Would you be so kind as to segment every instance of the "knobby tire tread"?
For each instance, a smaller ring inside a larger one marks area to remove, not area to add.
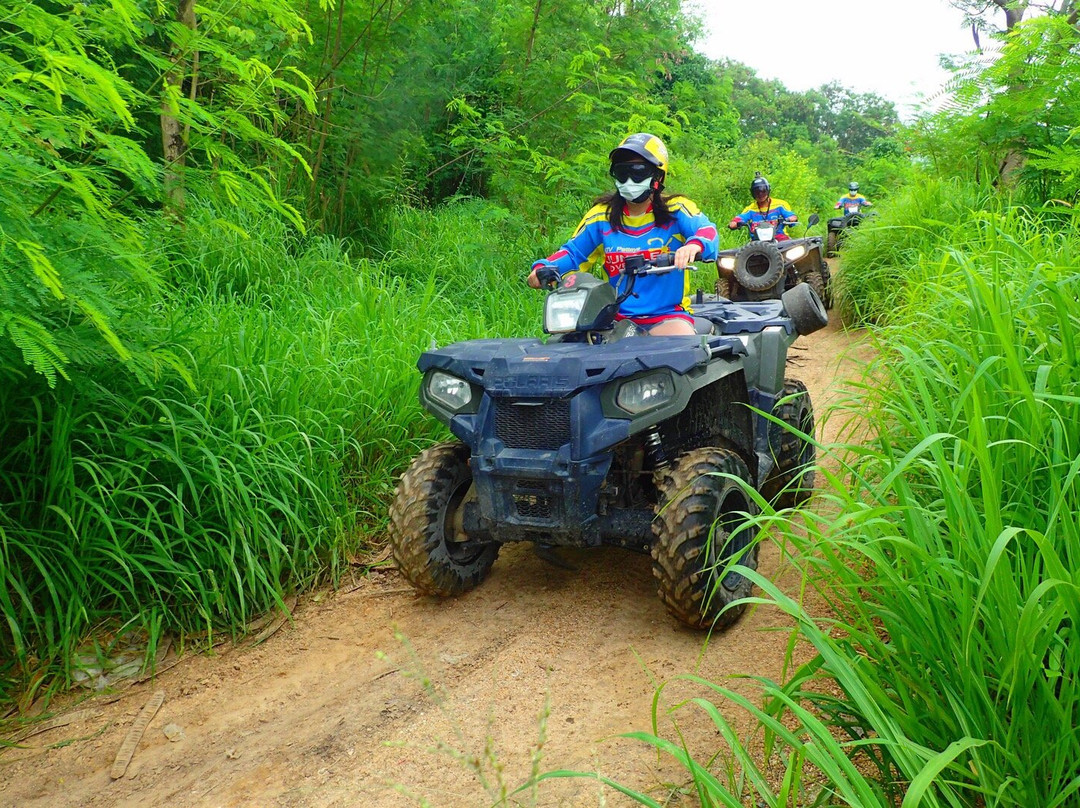
[[[402,476],[391,505],[388,531],[393,559],[404,577],[418,590],[426,594],[444,597],[459,595],[476,587],[488,574],[499,552],[499,544],[478,545],[475,556],[465,563],[455,561],[448,552],[444,530],[446,505],[455,490],[463,484],[463,475],[468,475],[469,448],[460,442],[448,442],[435,445],[421,452]]]
[[[710,530],[720,514],[721,504],[737,482],[717,475],[724,472],[749,482],[749,471],[741,458],[730,450],[706,447],[685,452],[671,467],[658,474],[659,501],[653,527],[655,538],[651,549],[654,576],[658,584],[658,595],[670,613],[685,624],[695,628],[724,628],[736,621],[746,606],[740,605],[720,613],[730,602],[750,596],[753,584],[741,575],[736,589],[730,591],[721,583],[712,567],[717,561],[717,547],[722,557],[729,535],[718,525],[710,541]],[[757,548],[756,543],[742,555],[740,564],[752,569],[757,567]],[[743,495],[740,510],[755,511],[752,501],[740,490]]]
[[[776,468],[763,487],[761,493],[778,507],[793,507],[807,501],[813,492],[816,475],[813,466],[816,461],[816,448],[793,432],[770,421],[769,428],[769,441]],[[814,436],[814,416],[812,403],[804,383],[797,379],[785,379],[780,403],[774,410],[773,415],[791,427]]]

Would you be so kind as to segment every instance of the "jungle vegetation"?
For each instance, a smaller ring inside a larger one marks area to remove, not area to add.
[[[330,581],[378,540],[395,479],[417,450],[440,436],[416,404],[415,356],[431,342],[533,332],[537,298],[520,283],[529,262],[558,244],[605,182],[606,153],[625,133],[649,130],[668,140],[674,158],[669,182],[718,218],[741,208],[755,167],[799,210],[825,212],[853,176],[882,212],[847,247],[840,305],[849,324],[872,329],[881,348],[883,384],[851,391],[850,411],[869,413],[874,441],[828,448],[845,462],[822,496],[835,499],[837,517],[766,513],[763,523],[837,609],[832,627],[814,621],[764,579],[760,590],[790,611],[820,656],[786,682],[769,683],[766,705],[747,704],[789,772],[782,794],[771,791],[736,738],[728,743],[731,765],[684,760],[705,805],[736,804],[751,790],[768,804],[933,805],[1067,806],[1080,789],[1076,727],[1080,714],[1078,489],[1077,231],[1080,38],[1072,3],[1054,4],[995,31],[990,15],[977,21],[985,48],[955,62],[953,83],[913,122],[901,123],[891,102],[834,85],[796,93],[738,63],[712,61],[693,50],[701,24],[676,1],[312,0],[112,0],[108,3],[0,0],[0,625],[0,700],[18,712],[72,681],[85,659],[131,631],[146,635],[149,658],[165,634],[211,643],[297,592]],[[877,779],[847,761],[860,753],[872,761]],[[656,736],[646,740],[678,756],[678,746]]]

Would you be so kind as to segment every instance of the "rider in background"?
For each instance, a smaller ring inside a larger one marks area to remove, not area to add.
[[[750,186],[750,193],[755,200],[729,222],[728,227],[733,230],[744,224],[754,227],[758,222],[767,221],[774,223],[776,227],[776,240],[788,240],[790,237],[783,233],[784,225],[797,223],[797,216],[789,207],[786,201],[771,197],[771,185],[758,171]]]
[[[625,281],[621,273],[627,256],[639,254],[648,259],[673,251],[675,270],[664,274],[638,276],[633,295],[621,304],[616,320],[630,319],[637,327],[653,336],[695,334],[693,320],[689,310],[689,276],[685,269],[693,260],[714,261],[718,251],[718,234],[715,225],[685,196],[662,194],[669,164],[666,146],[659,138],[646,132],[627,136],[609,155],[615,190],[596,199],[567,243],[546,259],[535,262],[526,282],[533,288],[550,285],[569,272],[586,270],[601,260],[609,282],[618,290]]]
[[[849,184],[849,193],[843,197],[836,203],[835,208],[844,210],[845,214],[856,213],[862,208],[872,206],[871,202],[858,193],[859,189],[859,185],[856,181]]]

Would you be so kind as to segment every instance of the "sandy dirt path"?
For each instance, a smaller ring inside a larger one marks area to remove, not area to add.
[[[186,654],[154,680],[57,709],[79,709],[79,721],[26,739],[24,748],[0,752],[0,806],[339,806],[468,808],[495,804],[503,787],[510,790],[526,780],[538,755],[540,770],[570,769],[600,772],[670,805],[696,804],[679,793],[687,777],[679,767],[638,741],[614,737],[622,733],[651,730],[651,703],[658,682],[669,682],[661,696],[662,709],[704,690],[672,677],[690,672],[753,696],[758,688],[744,674],[781,678],[788,643],[787,623],[776,610],[759,607],[703,647],[704,635],[683,628],[667,615],[656,595],[648,557],[613,549],[564,553],[578,569],[566,571],[541,560],[523,545],[504,549],[489,579],[473,593],[448,602],[416,597],[393,569],[302,598],[292,620],[255,648],[219,648],[216,654]],[[852,356],[867,353],[858,336],[834,325],[795,344],[788,374],[807,383],[820,418],[836,394],[836,382],[853,374]],[[510,805],[568,806],[631,805],[628,799],[588,778],[549,780],[535,793],[518,794]],[[109,777],[115,754],[145,702],[159,689],[166,695],[123,778]],[[716,731],[702,712],[688,705],[673,714],[689,745],[704,758],[721,747]],[[762,547],[761,570],[785,580],[776,546]],[[677,741],[669,716],[663,714],[660,733]],[[746,726],[737,709],[724,709],[736,724]],[[835,427],[827,419],[821,438],[828,442]]]

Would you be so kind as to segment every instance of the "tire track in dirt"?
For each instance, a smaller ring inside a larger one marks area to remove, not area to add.
[[[448,602],[414,596],[394,571],[377,572],[342,589],[301,599],[292,622],[257,647],[215,655],[189,655],[153,681],[134,686],[112,704],[100,696],[78,706],[95,708],[96,716],[34,737],[33,747],[0,753],[0,806],[415,806],[425,797],[431,805],[468,808],[494,803],[500,780],[514,786],[529,777],[532,750],[543,733],[541,770],[564,768],[603,772],[662,801],[685,774],[642,743],[611,736],[651,729],[650,708],[656,684],[690,671],[752,697],[759,691],[743,674],[781,678],[787,653],[786,620],[773,609],[759,608],[703,647],[703,634],[683,628],[667,615],[656,595],[648,557],[612,548],[563,553],[577,569],[563,570],[538,559],[527,546],[505,547],[488,580],[475,591]],[[839,359],[858,339],[835,325],[797,341],[788,374],[806,382],[819,413],[839,395],[835,382],[854,368]],[[571,779],[545,782],[534,804],[548,806],[631,805],[608,788],[601,799],[595,780]],[[123,778],[112,782],[108,774],[116,749],[151,691],[165,690],[166,698]],[[688,707],[675,714],[688,746],[704,758],[716,751],[719,739],[703,713]],[[661,707],[706,692],[675,680],[662,691]],[[760,569],[772,577],[781,575],[778,549],[765,544]],[[487,789],[468,761],[488,759],[502,769],[486,768]],[[183,738],[171,743],[161,731],[170,722],[184,728]],[[661,719],[661,734],[677,739],[667,719]],[[724,709],[738,727],[746,724],[737,710]],[[826,419],[824,441],[840,426]]]

